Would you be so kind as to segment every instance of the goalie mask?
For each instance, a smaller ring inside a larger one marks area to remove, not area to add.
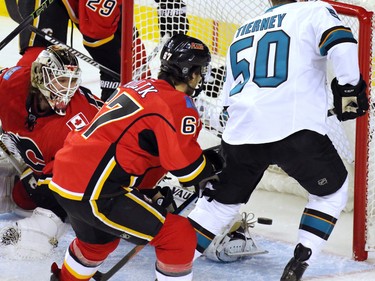
[[[210,52],[207,46],[202,41],[184,34],[176,34],[166,42],[161,52],[160,58],[161,62],[161,70],[170,74],[185,83],[188,83],[192,78],[192,73],[200,66],[200,73],[202,77],[202,81],[206,81],[210,76],[211,65],[210,67],[211,57]],[[203,84],[202,82],[200,88],[195,90],[201,91]]]
[[[46,99],[53,110],[59,115],[66,115],[66,109],[70,101],[81,82],[81,70],[80,70],[77,58],[66,47],[58,45],[53,45],[44,50],[43,50],[32,64],[31,73],[31,80],[32,86],[38,89]]]

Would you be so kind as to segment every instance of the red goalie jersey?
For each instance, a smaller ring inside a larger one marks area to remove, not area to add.
[[[65,117],[53,113],[37,119],[33,130],[29,130],[25,124],[28,117],[26,103],[29,95],[31,83],[30,80],[30,66],[16,66],[11,68],[3,70],[0,76],[0,116],[7,141],[7,145],[13,147],[20,155],[28,166],[38,173],[50,174],[52,171],[52,162],[56,153],[63,145],[64,140],[66,136],[70,131],[81,128],[93,118],[102,102],[95,98],[85,90],[85,92],[80,89],[76,91],[68,106]]]
[[[69,134],[63,148],[57,153],[55,161],[55,173],[49,187],[64,197],[74,200],[96,200],[103,195],[108,196],[121,193],[122,189],[128,187],[151,188],[169,171],[178,178],[182,184],[189,186],[212,174],[212,168],[203,155],[197,140],[201,127],[199,116],[192,99],[184,93],[176,90],[164,80],[149,79],[131,82],[117,90],[117,94],[106,103],[90,125],[79,132],[73,132]]]

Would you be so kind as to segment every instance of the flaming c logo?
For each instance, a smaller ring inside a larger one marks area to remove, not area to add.
[[[34,171],[41,172],[45,166],[45,162],[42,154],[39,148],[33,140],[29,138],[20,136],[12,133],[8,133],[9,136],[12,141],[16,147],[20,155],[27,165],[31,167]]]

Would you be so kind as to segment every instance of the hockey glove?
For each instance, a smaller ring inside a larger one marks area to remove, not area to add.
[[[32,170],[31,168],[28,168],[24,170],[20,177],[20,179],[24,185],[27,190],[31,189],[35,189],[37,186],[37,181],[36,176]]]
[[[154,202],[160,206],[166,209],[168,212],[173,213],[177,208],[171,189],[167,186],[162,187],[158,186],[157,186],[153,189],[142,189],[141,192],[151,199],[153,203]]]
[[[203,151],[203,154],[210,163],[212,164],[215,174],[219,172],[223,169],[224,165],[224,159],[220,153],[220,151],[217,151],[213,149],[207,149]]]
[[[199,198],[204,197],[202,196],[206,197],[207,201],[211,202],[214,198],[216,194],[216,190],[214,186],[215,182],[217,182],[220,180],[219,179],[218,175],[214,175],[201,181],[199,184],[194,186],[195,187],[195,191],[198,195]]]
[[[369,107],[368,99],[366,93],[366,88],[367,86],[361,75],[360,80],[356,86],[352,86],[348,84],[342,86],[338,84],[337,78],[332,79],[331,87],[333,95],[334,100],[335,112],[339,121],[345,121],[350,119],[354,119],[365,114]]]
[[[26,168],[21,175],[18,181],[15,181],[14,187],[12,191],[12,198],[16,205],[21,208],[25,210],[34,210],[37,206],[36,202],[33,199],[33,194],[37,187],[37,183],[38,179],[37,175],[33,172],[31,168]]]
[[[164,37],[168,32],[171,37],[178,33],[182,33],[186,34],[189,29],[189,22],[186,15],[186,4],[184,0],[156,0],[154,1],[159,4],[157,9],[158,15],[158,20],[160,32],[160,36]]]

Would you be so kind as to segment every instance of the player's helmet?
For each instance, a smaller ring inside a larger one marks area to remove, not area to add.
[[[168,40],[162,49],[160,57],[161,63],[161,70],[171,74],[182,81],[187,82],[191,79],[192,68],[201,66],[201,74],[203,79],[206,80],[210,75],[210,66],[211,56],[208,47],[201,41],[197,39],[181,33],[175,35]]]
[[[65,115],[68,104],[79,86],[81,82],[81,72],[77,58],[69,51],[67,47],[59,45],[52,45],[38,55],[37,59],[32,63],[31,76],[31,80],[32,86],[40,90],[40,92],[44,95],[52,109],[59,115]]]

